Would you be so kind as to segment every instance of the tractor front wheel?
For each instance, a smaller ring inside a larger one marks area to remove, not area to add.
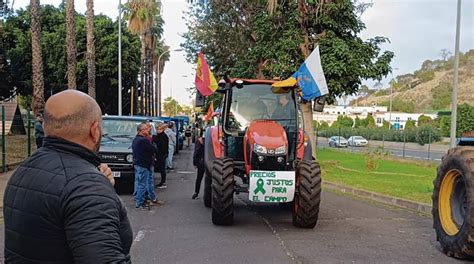
[[[292,212],[294,226],[304,228],[314,228],[318,219],[321,191],[321,172],[319,164],[315,161],[303,160],[298,165],[296,172],[296,190]]]
[[[437,238],[441,245],[442,251],[449,256],[464,259],[474,259],[474,147],[465,147],[452,148],[443,158],[437,172],[437,176],[434,182],[432,215],[433,213],[433,226],[436,232]]]
[[[212,172],[212,200],[211,204],[212,210],[212,220],[213,224],[218,225],[231,225],[233,221],[233,205],[234,183],[234,164],[232,159],[228,158],[221,158],[213,161]]]

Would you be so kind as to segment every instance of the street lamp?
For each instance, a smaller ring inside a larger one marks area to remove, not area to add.
[[[389,131],[391,128],[391,121],[392,105],[393,95],[392,84],[390,84],[390,98],[389,102],[390,100],[389,107]],[[393,76],[393,72],[391,70],[392,81],[396,81],[395,80]],[[393,70],[398,70],[398,68],[393,68]]]
[[[458,0],[457,7],[457,16],[456,29],[455,52],[454,77],[453,83],[452,98],[452,111],[451,116],[450,139],[450,146],[453,148],[456,144],[456,133],[457,111],[457,101],[458,79],[459,57],[460,28],[461,6],[461,0]]]
[[[173,50],[167,50],[161,53],[158,58],[157,73],[156,79],[157,77],[158,79],[156,90],[156,96],[157,100],[153,103],[158,104],[158,106],[154,108],[158,110],[158,116],[161,116],[161,81],[160,66],[160,62],[161,58],[163,55],[172,51],[182,51],[182,49],[177,49]]]
[[[121,48],[121,17],[122,9],[121,0],[119,0],[118,13],[118,115],[121,116],[122,114],[122,73]]]

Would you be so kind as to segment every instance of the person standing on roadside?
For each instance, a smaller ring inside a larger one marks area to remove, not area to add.
[[[192,132],[191,125],[188,125],[184,133],[186,140],[186,144],[187,148],[189,148],[191,144]]]
[[[199,197],[200,188],[203,176],[205,172],[204,159],[204,138],[202,132],[200,132],[200,134],[195,143],[193,157],[193,164],[197,170],[197,176],[195,184],[195,191],[193,195],[192,194],[192,199],[198,199]]]
[[[158,200],[155,192],[153,182],[149,179],[153,179],[153,160],[156,149],[152,144],[148,138],[150,135],[150,128],[147,122],[142,122],[137,127],[137,134],[132,143],[132,148],[135,173],[135,189],[134,191],[135,207],[139,209],[149,209],[149,205],[158,205],[163,203]],[[150,204],[145,203],[145,193],[150,200]]]
[[[44,112],[40,111],[37,116],[36,119],[34,126],[35,132],[35,138],[37,149],[39,149],[43,144],[44,133],[43,126],[43,113]]]
[[[168,137],[164,132],[167,127],[167,124],[159,124],[156,126],[157,134],[153,136],[153,142],[157,148],[157,152],[155,158],[155,166],[157,166],[157,171],[161,173],[161,178],[160,183],[155,187],[162,188],[166,188],[166,160],[168,156],[169,141]]]
[[[5,232],[4,249],[5,263],[131,263],[130,256],[133,234],[126,209],[113,187],[114,182],[111,170],[105,164],[101,164],[97,153],[100,146],[102,131],[102,115],[100,107],[92,97],[76,90],[66,90],[50,97],[45,105],[43,126],[45,135],[43,146],[18,166],[9,180],[5,190],[3,211]]]
[[[173,122],[170,122],[164,132],[165,132],[168,137],[169,140],[168,155],[166,162],[166,168],[170,170],[173,170],[172,162],[175,149],[176,145],[176,133],[172,130],[173,126]]]

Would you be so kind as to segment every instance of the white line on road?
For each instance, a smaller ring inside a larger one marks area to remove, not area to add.
[[[192,171],[178,171],[175,173],[180,174],[193,174],[197,172]]]

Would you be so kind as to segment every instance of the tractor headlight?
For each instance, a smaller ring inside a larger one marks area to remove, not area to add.
[[[267,154],[267,148],[256,143],[254,145],[254,151],[259,154]]]
[[[275,149],[275,154],[278,155],[286,154],[286,146],[281,146]]]
[[[126,157],[126,161],[130,163],[134,162],[133,161],[133,155],[132,154],[128,154]]]

